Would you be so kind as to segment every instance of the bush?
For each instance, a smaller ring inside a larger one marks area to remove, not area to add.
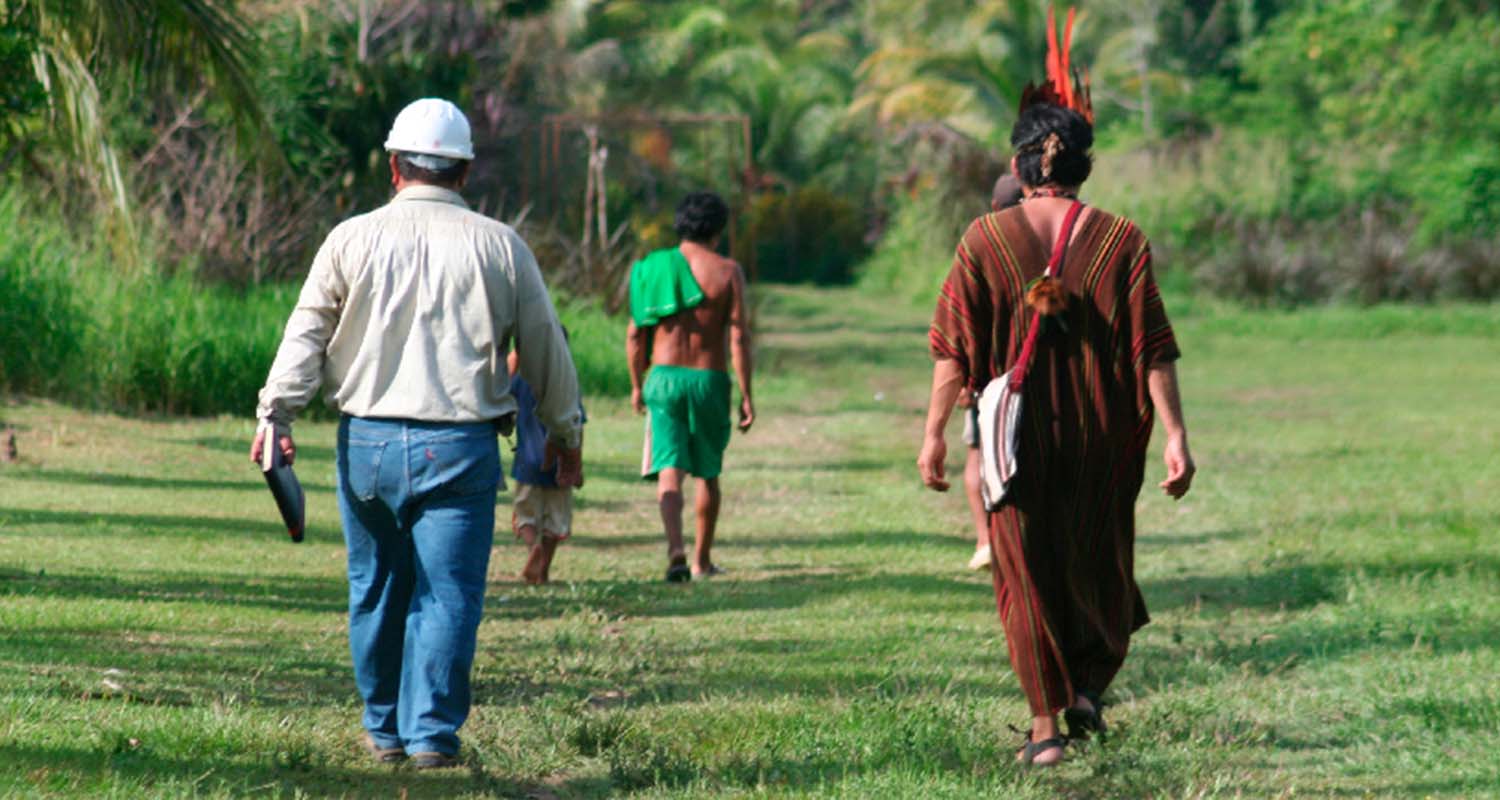
[[[853,279],[853,268],[865,255],[863,215],[854,204],[820,188],[803,188],[787,194],[766,193],[754,197],[746,210],[736,239],[734,255],[756,279],[777,282],[831,284],[847,284]]]
[[[570,345],[581,388],[586,397],[600,395],[616,397],[628,395],[630,390],[629,371],[624,352],[626,317],[606,314],[599,301],[576,299],[559,292],[555,297],[559,317],[568,331]]]
[[[952,264],[958,241],[971,222],[987,209],[977,200],[970,207],[946,200],[940,192],[928,191],[906,200],[897,206],[889,226],[872,256],[859,268],[859,287],[878,293],[894,295],[918,305],[933,305]]]

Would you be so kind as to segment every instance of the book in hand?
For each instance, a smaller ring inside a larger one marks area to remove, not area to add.
[[[274,425],[264,425],[266,433],[262,446],[261,468],[292,542],[301,542],[304,536],[305,520],[305,497],[303,489],[294,472],[292,466],[285,461]]]

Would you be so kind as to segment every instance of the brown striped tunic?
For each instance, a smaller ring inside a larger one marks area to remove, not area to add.
[[[1152,273],[1150,247],[1144,235],[1129,221],[1092,208],[1081,217],[1061,268],[1061,281],[1069,296],[1065,333],[1055,326],[1043,330],[1023,391],[1023,430],[1018,455],[1019,470],[1004,506],[989,517],[997,601],[1012,664],[1034,715],[1054,713],[1072,704],[1075,690],[1104,691],[1122,664],[1131,634],[1149,620],[1133,571],[1134,505],[1141,486],[1154,411],[1146,381],[1149,367],[1180,356]],[[1032,316],[1024,304],[1025,286],[1044,271],[1052,246],[1041,241],[1018,207],[977,218],[964,235],[938,303],[929,338],[934,359],[954,359],[964,368],[969,388],[977,391],[1015,364]]]

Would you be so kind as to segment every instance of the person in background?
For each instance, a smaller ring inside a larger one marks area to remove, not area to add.
[[[676,210],[674,226],[681,239],[680,246],[652,252],[632,267],[630,282],[631,319],[627,327],[626,352],[632,382],[632,405],[637,414],[649,414],[642,474],[657,481],[659,507],[668,544],[668,582],[681,582],[722,572],[711,558],[721,500],[719,480],[723,454],[730,437],[730,379],[725,367],[731,362],[741,390],[738,429],[746,433],[753,423],[751,346],[744,274],[739,265],[715,252],[728,220],[728,206],[716,193],[700,192],[687,195]],[[688,564],[683,537],[683,479],[690,474],[697,478],[696,504],[697,529],[692,564]]]
[[[515,425],[516,445],[511,475],[515,483],[512,516],[512,528],[516,537],[525,543],[528,549],[528,558],[520,575],[526,583],[534,585],[545,584],[550,580],[550,570],[558,545],[571,535],[572,511],[572,487],[558,485],[555,464],[545,468],[547,432],[536,413],[536,397],[523,377],[517,373],[517,355],[513,351],[508,358],[508,367],[512,375],[510,389],[518,405]],[[580,419],[586,423],[586,415],[580,406]]]
[[[469,123],[456,105],[429,97],[413,102],[397,115],[386,142],[395,195],[386,206],[338,224],[318,249],[257,403],[258,428],[250,455],[258,464],[264,447],[280,447],[288,464],[296,457],[290,424],[320,388],[340,416],[336,449],[337,493],[347,554],[350,644],[356,685],[363,702],[364,747],[381,763],[409,759],[418,770],[458,766],[459,730],[471,708],[470,674],[485,590],[501,468],[496,435],[517,409],[505,367],[508,349],[514,342],[520,371],[534,392],[560,487],[581,482],[581,422],[576,370],[537,264],[525,242],[508,226],[469,210],[460,194],[474,156]]]
[[[964,409],[964,425],[961,438],[967,449],[964,476],[965,493],[976,533],[976,548],[966,567],[971,570],[987,570],[992,568],[991,550],[988,540],[988,516],[982,499],[977,408],[977,397],[971,392],[962,392],[957,404]],[[997,213],[1020,203],[1022,198],[1022,186],[1014,175],[1008,172],[998,177],[992,188],[991,211]]]

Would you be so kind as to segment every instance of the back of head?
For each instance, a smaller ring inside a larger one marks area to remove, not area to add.
[[[684,240],[706,245],[712,243],[727,225],[729,214],[728,206],[717,193],[702,191],[689,194],[681,201],[676,210],[674,220],[674,230]]]
[[[470,123],[461,110],[451,102],[437,98],[423,98],[408,104],[395,118],[384,148],[396,154],[396,168],[401,177],[407,181],[454,187],[460,185],[474,156]]]
[[[991,206],[992,210],[999,211],[1017,205],[1023,199],[1023,190],[1020,181],[1013,175],[1009,173],[1004,173],[997,179],[992,189]]]
[[[1011,142],[1016,158],[1016,175],[1028,188],[1049,185],[1070,187],[1081,185],[1089,176],[1092,166],[1091,148],[1093,143],[1093,128],[1081,113],[1055,104],[1042,102],[1030,105],[1021,111],[1012,131]]]

